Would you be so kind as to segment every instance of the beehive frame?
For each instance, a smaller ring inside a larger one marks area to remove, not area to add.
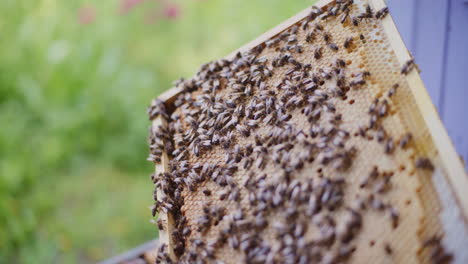
[[[423,118],[437,151],[437,158],[434,162],[436,167],[441,168],[443,172],[442,174],[448,182],[462,215],[465,224],[468,224],[468,196],[464,193],[468,188],[468,178],[466,175],[464,167],[454,148],[452,143],[444,127],[417,71],[411,71],[405,78],[421,115]],[[411,57],[402,40],[390,15],[388,15],[382,21],[383,29],[398,60],[401,66],[411,58]],[[258,45],[279,34],[309,15],[310,9],[308,8],[301,12],[232,53],[225,58],[231,58],[238,52],[246,51]],[[159,240],[163,243],[167,243],[171,256],[173,242],[170,238],[174,221],[173,217],[169,214],[164,214],[160,212],[159,218],[163,220],[167,225],[164,231],[160,231]],[[181,91],[176,88],[172,88],[159,96],[158,98],[166,103],[169,108]],[[169,161],[167,154],[163,153],[160,163],[155,168],[157,172],[167,172]],[[384,0],[369,0],[368,2],[374,10],[379,10],[386,6]],[[314,5],[322,9],[334,1],[329,0],[322,0]],[[167,121],[158,116],[152,123],[153,129]]]

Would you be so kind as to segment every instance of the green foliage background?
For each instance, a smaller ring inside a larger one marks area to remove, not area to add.
[[[148,176],[152,170],[152,165],[145,161],[147,153],[146,140],[148,122],[145,111],[151,99],[170,87],[172,81],[182,76],[190,77],[202,63],[223,56],[311,4],[310,0],[192,0],[172,2],[179,5],[181,15],[175,19],[159,19],[151,24],[144,21],[148,11],[164,8],[161,1],[147,0],[137,6],[127,14],[119,14],[119,0],[84,1],[80,0],[0,0],[0,263],[92,263],[119,253],[157,236],[156,228],[149,223],[150,215],[148,207],[152,202],[152,185]],[[79,23],[77,11],[84,6],[95,8],[96,18],[92,23],[84,25]]]

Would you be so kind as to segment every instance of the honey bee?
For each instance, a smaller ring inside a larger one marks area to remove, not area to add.
[[[339,49],[339,48],[335,43],[331,43],[327,46],[330,46],[328,47],[334,51],[338,51]]]
[[[356,27],[359,25],[359,21],[358,17],[354,17],[353,16],[352,21],[353,26],[357,26]]]
[[[416,167],[422,169],[432,171],[434,171],[435,168],[433,164],[430,159],[429,159],[425,157],[420,157],[416,159],[415,164]]]
[[[348,9],[342,13],[340,21],[341,24],[344,24],[349,16],[349,9]]]
[[[344,42],[343,46],[347,49],[351,47],[349,46],[351,46],[353,42],[353,38],[352,37],[348,37]]]
[[[314,58],[318,60],[319,59],[322,57],[322,48],[320,47],[316,49],[315,48],[314,54]]]
[[[403,149],[405,149],[409,143],[412,138],[412,134],[410,133],[408,133],[404,135],[401,139],[399,143],[400,147]]]
[[[389,11],[388,7],[385,7],[381,9],[375,13],[375,17],[378,19],[382,19],[388,15]]]
[[[391,220],[392,228],[395,229],[398,227],[399,223],[399,214],[397,210],[393,207],[389,207],[389,215]]]
[[[306,35],[306,42],[310,43],[314,42],[316,38],[316,34],[315,30],[310,32]]]
[[[388,97],[392,97],[396,92],[396,91],[399,86],[399,84],[397,83],[393,85],[388,92]]]
[[[409,60],[402,66],[401,70],[401,74],[407,75],[415,66],[415,64],[414,59],[411,59]]]
[[[358,17],[361,21],[364,20],[368,21],[368,20],[373,18],[374,17],[374,13],[371,7],[367,3],[365,10],[365,12],[361,13]]]
[[[327,32],[324,32],[323,37],[324,41],[327,43],[329,43],[331,40],[331,34]]]
[[[394,150],[394,142],[392,138],[390,138],[386,141],[385,146],[385,153],[387,154],[391,154]]]

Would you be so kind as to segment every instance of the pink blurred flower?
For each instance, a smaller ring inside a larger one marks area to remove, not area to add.
[[[146,0],[121,0],[121,4],[120,11],[122,14],[125,14],[129,12],[139,4],[145,1]]]
[[[90,6],[84,7],[80,8],[78,11],[78,17],[79,23],[84,25],[87,24],[93,23],[96,17],[96,11],[94,7]]]
[[[180,8],[177,4],[173,3],[167,3],[163,8],[163,16],[168,19],[173,20],[177,19],[180,15],[180,11],[181,12]]]

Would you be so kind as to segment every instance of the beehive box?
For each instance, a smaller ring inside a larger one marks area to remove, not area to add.
[[[152,125],[150,135],[150,160],[156,163],[156,172],[152,177],[155,187],[153,214],[157,213],[161,247],[156,262],[210,263],[468,263],[468,196],[462,192],[468,189],[468,180],[462,165],[420,79],[417,66],[406,49],[382,0],[356,1],[322,1],[292,18],[225,58],[204,65],[192,79],[178,81],[175,87],[154,100],[149,110]]]

